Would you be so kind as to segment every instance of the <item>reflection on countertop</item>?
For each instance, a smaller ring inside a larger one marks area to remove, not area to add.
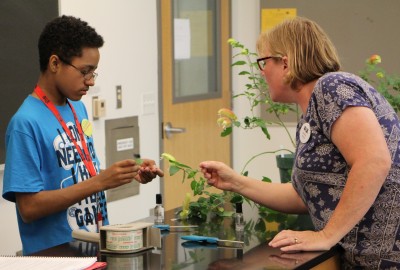
[[[163,231],[161,235],[161,248],[155,248],[136,253],[120,254],[99,252],[97,243],[90,243],[79,241],[74,241],[34,254],[38,256],[98,256],[99,260],[107,262],[107,269],[178,269],[213,269],[309,269],[321,263],[330,263],[327,269],[340,269],[339,265],[338,252],[336,248],[326,252],[314,252],[282,253],[279,249],[268,247],[267,242],[282,229],[312,229],[308,217],[280,214],[274,217],[259,214],[257,209],[243,209],[245,224],[243,230],[235,230],[234,217],[209,216],[206,220],[180,220],[177,209],[165,212],[165,222],[170,225],[198,225],[198,227],[176,232],[172,231]],[[216,237],[225,240],[245,241],[244,249],[220,247],[215,244],[206,244],[198,242],[189,242],[182,240],[181,236],[191,234]],[[152,222],[152,217],[140,221]]]

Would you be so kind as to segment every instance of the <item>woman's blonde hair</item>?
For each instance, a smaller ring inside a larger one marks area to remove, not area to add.
[[[300,17],[297,17],[292,19],[286,20],[273,28],[270,31],[261,33],[257,42],[257,51],[261,55],[267,47],[272,55],[288,56],[289,73],[286,78],[286,82],[294,89],[298,89],[299,84],[304,84],[319,78],[326,73],[340,70],[341,66],[335,47],[323,29],[316,23],[308,19]]]

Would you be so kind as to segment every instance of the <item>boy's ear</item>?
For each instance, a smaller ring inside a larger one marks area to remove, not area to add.
[[[59,65],[60,61],[60,59],[55,55],[51,55],[49,59],[49,67],[50,71],[55,72],[57,69]]]

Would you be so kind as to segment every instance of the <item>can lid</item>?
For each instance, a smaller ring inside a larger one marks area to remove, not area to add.
[[[156,204],[162,204],[162,195],[160,194],[156,194]]]
[[[238,202],[237,204],[236,202],[236,213],[242,213],[242,202]]]

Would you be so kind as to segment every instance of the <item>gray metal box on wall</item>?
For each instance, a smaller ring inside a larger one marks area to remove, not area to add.
[[[136,157],[140,157],[140,145],[139,134],[138,117],[136,116],[130,117],[107,120],[105,122],[105,131],[106,153],[106,163],[107,167],[111,166],[114,163],[126,159],[132,159]],[[131,183],[112,189],[106,191],[107,200],[109,202],[118,200],[139,194],[140,184],[136,181],[132,181]]]

